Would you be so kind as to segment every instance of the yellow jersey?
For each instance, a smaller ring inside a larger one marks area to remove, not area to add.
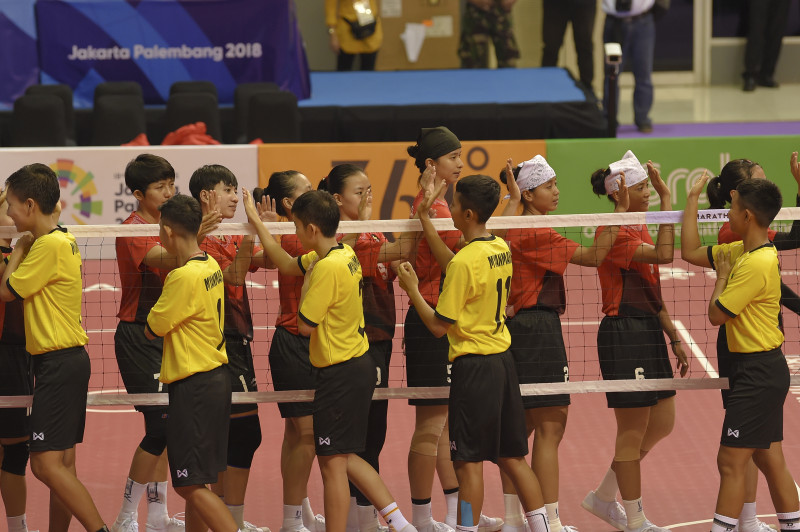
[[[161,295],[147,317],[147,326],[151,333],[164,338],[164,342],[160,382],[169,383],[186,378],[194,374],[212,370],[228,362],[224,336],[224,293],[223,274],[217,262],[206,253],[188,260],[186,264],[173,270],[167,275]]]
[[[88,337],[81,324],[82,282],[82,264],[80,252],[73,235],[62,227],[56,227],[51,232],[36,239],[25,258],[7,280],[8,289],[18,298],[22,300],[25,326],[26,349],[32,356],[61,349],[83,346],[88,343]]]
[[[450,343],[449,358],[451,362],[460,355],[471,354],[489,355],[505,352],[510,346],[511,338],[505,323],[505,312],[513,273],[511,253],[507,244],[503,239],[493,236],[474,239],[459,250],[447,266],[444,285],[434,313],[438,318],[451,324],[447,334]]]

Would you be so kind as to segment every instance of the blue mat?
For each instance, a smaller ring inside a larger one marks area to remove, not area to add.
[[[300,107],[340,106],[344,107],[424,105],[436,104],[449,105],[583,102],[587,98],[565,69],[552,67],[527,69],[402,71],[390,72],[311,72],[311,98],[299,102]]]

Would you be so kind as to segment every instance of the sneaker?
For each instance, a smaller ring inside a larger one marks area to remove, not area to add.
[[[624,532],[671,532],[667,529],[662,527],[657,526],[651,522],[646,520],[644,524],[640,527],[636,529],[630,529],[626,527]]]
[[[321,514],[315,514],[314,519],[312,526],[306,528],[312,532],[325,532],[326,528],[325,517]]]
[[[757,527],[751,532],[772,532],[778,529],[774,525],[770,525],[762,521],[757,519]],[[738,524],[734,528],[732,532],[740,532]]]
[[[503,526],[504,522],[501,518],[494,518],[488,517],[481,513],[478,528],[478,532],[497,532],[501,530]]]
[[[179,514],[182,518],[184,513],[181,513],[169,518],[167,522],[162,526],[158,527],[149,523],[146,524],[146,532],[185,532],[185,520],[178,518]]]
[[[432,519],[430,519],[429,523],[425,525],[419,526],[415,526],[416,532],[455,532],[455,530],[451,527],[445,523],[436,521]]]
[[[377,532],[390,532],[390,528],[381,524],[379,524],[377,528]]]
[[[309,529],[302,525],[298,528],[294,529],[288,529],[283,527],[279,528],[280,532],[312,532]]]
[[[563,525],[561,532],[578,532],[578,529],[573,526],[567,525]]]
[[[501,532],[528,532],[529,529],[526,521],[524,524],[518,527],[509,525],[504,523],[502,527]]]
[[[618,501],[607,502],[603,501],[597,497],[594,491],[590,491],[580,505],[588,511],[612,526],[618,530],[626,530],[627,518],[624,508]]]
[[[398,532],[418,532],[418,529],[415,527],[410,523],[407,524],[407,525],[403,527],[400,531],[395,531]],[[394,530],[390,527],[389,528],[390,530]],[[442,524],[443,525],[443,523],[439,523],[437,524]]]
[[[110,526],[110,532],[138,532],[139,527],[138,522],[138,513],[127,513],[125,514],[121,514],[114,523]],[[119,520],[121,516],[123,520]]]

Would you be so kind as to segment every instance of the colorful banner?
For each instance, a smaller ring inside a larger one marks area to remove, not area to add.
[[[417,181],[420,173],[405,150],[411,143],[387,143],[295,144],[263,145],[259,147],[259,185],[265,187],[272,172],[294,169],[306,175],[315,187],[334,165],[352,163],[364,168],[370,180],[373,192],[373,217],[377,219],[402,219],[408,217],[411,203],[418,192]],[[462,158],[464,165],[461,175],[485,174],[497,179],[509,156],[516,163],[530,158],[537,154],[547,155],[545,141],[537,140],[520,141],[463,141]]]
[[[292,0],[145,0],[134,2],[118,0],[39,0],[36,4],[42,83],[66,83],[74,89],[76,107],[92,106],[94,87],[101,82],[119,80],[136,81],[142,85],[146,103],[157,104],[167,100],[171,83],[182,80],[212,80],[218,88],[220,103],[232,103],[236,85],[243,82],[272,81],[301,98],[309,98],[310,88],[307,65]]]
[[[38,82],[39,73],[37,53],[37,35],[33,0],[0,0],[0,108],[10,108],[16,98],[22,95],[27,87]]]

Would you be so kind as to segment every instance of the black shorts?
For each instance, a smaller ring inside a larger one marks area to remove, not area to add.
[[[431,387],[450,386],[452,365],[449,360],[449,342],[446,335],[438,338],[433,335],[421,319],[413,306],[407,311],[404,328],[404,348],[406,359],[407,387]],[[408,404],[420,406],[445,405],[449,403],[447,398],[439,399],[410,399]]]
[[[313,390],[315,370],[310,362],[309,338],[299,335],[294,335],[282,327],[277,327],[273,336],[268,357],[274,390],[278,391],[293,390]],[[278,407],[282,418],[288,418],[308,416],[313,413],[312,402],[302,402],[284,403],[278,402]]]
[[[518,376],[521,384],[568,382],[568,364],[559,315],[555,311],[546,309],[524,309],[506,322],[512,341],[510,349],[514,357]],[[566,406],[570,404],[570,394],[558,394],[556,395],[545,395],[523,396],[523,404],[526,409],[541,407]]]
[[[790,383],[790,375],[784,355],[779,348],[771,351],[759,353],[730,353],[730,393],[727,399],[727,405],[720,444],[732,447],[767,449],[774,442],[783,441],[783,409]]]
[[[145,325],[140,323],[120,321],[114,334],[115,353],[121,377],[129,394],[144,393],[166,393],[168,389],[167,385],[159,381],[163,351],[163,338],[158,337],[152,340],[146,338],[144,332]],[[161,405],[153,405],[143,406],[135,405],[136,410],[141,412],[158,411],[166,412],[166,408]]]
[[[227,449],[229,430],[231,395],[230,379],[225,368],[221,366],[207,372],[197,373],[186,378],[170,383],[169,392],[169,415],[167,423],[167,453],[173,485],[177,487],[200,485],[217,482],[218,473],[227,469]]]
[[[34,367],[35,383],[30,421],[32,434],[30,452],[55,451],[66,450],[83,441],[86,413],[88,386],[91,370],[89,357],[84,347],[80,346],[32,356]]]
[[[240,336],[226,335],[226,350],[228,358],[227,368],[231,379],[231,388],[233,392],[253,392],[257,391],[257,385],[250,342],[247,339]],[[257,403],[231,404],[231,414],[236,414],[250,412],[258,408]]]
[[[499,458],[527,456],[528,445],[524,411],[514,359],[510,351],[498,354],[490,355],[461,355],[453,363],[453,381],[449,401],[449,427],[451,459],[472,462],[488,460],[494,462]]]
[[[1,344],[0,351],[0,396],[28,396],[33,394],[33,375],[31,358],[24,344]],[[25,407],[15,408],[0,408],[0,438],[18,438],[30,435],[29,409]]]
[[[725,325],[723,324],[718,328],[717,343],[716,342],[718,365],[718,372],[720,377],[726,378],[730,376],[731,354],[728,348]],[[721,392],[723,408],[727,408],[727,401],[730,393],[730,389],[720,389]]]
[[[366,353],[361,356],[317,370],[315,393],[313,404],[313,420],[316,455],[327,456],[363,452],[365,448],[369,411],[375,386],[375,363],[370,354]]]
[[[597,342],[601,372],[604,380],[624,380],[673,378],[673,373],[662,328],[658,316],[632,317],[605,316],[602,320],[598,331]],[[606,392],[608,408],[629,408],[655,406],[659,400],[677,395],[675,390],[660,390],[656,391],[622,392]]]

